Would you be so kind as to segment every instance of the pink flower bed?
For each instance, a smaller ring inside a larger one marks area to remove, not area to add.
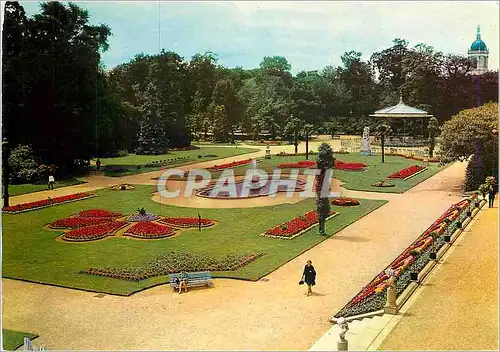
[[[121,221],[114,221],[107,223],[80,228],[67,232],[63,237],[64,240],[73,241],[88,241],[100,239],[105,237],[110,234],[115,232],[129,223]]]
[[[49,224],[49,227],[56,229],[70,228],[71,229],[90,226],[105,223],[114,221],[115,219],[110,217],[104,218],[106,217],[72,217],[70,218],[60,219],[53,222]]]
[[[2,208],[2,211],[6,213],[11,213],[13,214],[28,211],[34,210],[56,205],[74,201],[91,197],[95,196],[95,194],[87,193],[77,193],[69,195],[41,200],[39,201],[24,203],[12,206]]]
[[[152,239],[150,238],[159,238],[171,236],[175,233],[171,227],[164,225],[158,224],[150,221],[148,222],[140,222],[133,225],[133,226],[126,230],[125,234],[133,237]]]
[[[89,209],[91,210],[86,210],[82,211],[77,215],[80,217],[91,217],[95,218],[100,217],[119,217],[123,214],[122,213],[109,211],[104,209]]]
[[[318,218],[316,210],[311,210],[302,215],[295,218],[289,221],[276,226],[266,231],[264,235],[276,237],[282,237],[286,238],[291,237],[308,228],[317,223],[318,223]],[[331,210],[330,215],[336,214],[335,212]]]
[[[414,165],[399,171],[395,173],[388,176],[388,178],[399,179],[405,179],[422,170],[426,168],[418,165]]]
[[[193,227],[198,227],[199,219],[195,217],[162,217],[160,221],[161,222],[174,227],[186,228]],[[201,227],[208,227],[214,225],[215,223],[212,219],[202,218],[201,221]]]

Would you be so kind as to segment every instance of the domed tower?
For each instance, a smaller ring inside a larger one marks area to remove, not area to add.
[[[468,52],[468,56],[472,63],[473,71],[472,69],[472,74],[481,74],[487,72],[488,68],[488,58],[489,52],[486,45],[483,40],[481,40],[480,28],[478,25],[477,30],[476,40],[472,44]]]

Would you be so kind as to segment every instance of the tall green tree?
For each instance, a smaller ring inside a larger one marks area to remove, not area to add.
[[[427,130],[428,130],[429,138],[429,157],[433,159],[433,155],[436,143],[436,138],[440,131],[438,119],[434,117],[431,117],[428,123]]]

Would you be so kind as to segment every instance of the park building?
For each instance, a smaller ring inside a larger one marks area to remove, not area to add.
[[[482,74],[488,71],[488,60],[489,52],[485,43],[481,38],[480,27],[479,25],[477,28],[476,40],[472,43],[470,48],[468,51],[468,57],[470,61],[471,59],[472,65],[472,74],[477,75]]]

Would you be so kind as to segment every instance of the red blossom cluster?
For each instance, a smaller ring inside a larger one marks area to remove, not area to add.
[[[335,169],[339,170],[348,171],[363,171],[363,168],[367,167],[367,165],[362,163],[354,162],[352,163],[348,162],[344,162],[340,160],[335,160]]]
[[[409,177],[417,172],[422,171],[420,170],[425,169],[425,167],[417,165],[413,165],[409,167],[408,167],[388,176],[388,178],[399,179],[404,179]]]
[[[150,221],[140,222],[135,224],[125,231],[125,235],[129,235],[134,237],[145,238],[160,238],[169,236],[174,234],[175,231],[170,227],[165,225],[158,224]]]
[[[281,237],[290,237],[304,230],[318,222],[318,218],[317,213],[314,209],[304,214],[289,221],[276,226],[273,228],[266,231],[265,235]],[[331,210],[330,215],[336,214],[335,212]]]
[[[74,241],[85,241],[94,240],[106,237],[108,234],[116,232],[119,229],[127,225],[127,222],[119,221],[114,221],[107,223],[84,227],[69,231],[63,237],[63,239]]]
[[[62,219],[57,220],[49,224],[49,227],[56,229],[62,229],[67,228],[71,229],[90,226],[114,221],[115,219],[111,217],[83,217],[78,216]]]
[[[246,159],[248,160],[235,161],[233,162],[220,165],[215,165],[211,167],[206,168],[206,170],[213,171],[220,171],[225,169],[232,168],[244,165],[250,164],[253,160],[254,159]]]
[[[73,201],[80,199],[89,197],[94,196],[94,194],[88,193],[76,193],[68,195],[59,197],[51,198],[33,202],[19,204],[7,207],[2,208],[2,211],[8,213],[14,213],[32,210],[38,209],[63,203]]]
[[[162,217],[160,221],[168,225],[176,227],[185,228],[194,227],[198,227],[200,221],[202,227],[208,227],[214,225],[214,221],[210,219],[206,218],[201,218],[201,220],[195,217]]]
[[[338,197],[340,198],[335,198],[332,202],[333,205],[342,206],[356,206],[360,204],[359,201],[353,198],[345,197]]]
[[[314,161],[298,161],[300,162],[292,163],[283,163],[278,165],[277,167],[280,168],[312,168],[316,166],[316,162]]]
[[[109,211],[108,210],[100,209],[89,209],[91,210],[86,210],[82,211],[77,215],[80,217],[91,217],[95,218],[100,217],[119,217],[123,214],[122,213]]]

